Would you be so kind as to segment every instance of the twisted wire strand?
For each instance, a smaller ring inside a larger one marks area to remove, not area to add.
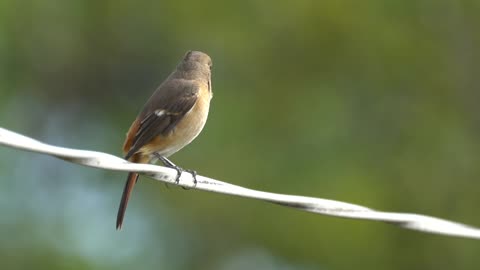
[[[280,205],[314,213],[346,218],[386,222],[403,228],[430,233],[476,239],[480,239],[480,229],[463,224],[429,216],[410,213],[398,213],[378,211],[362,206],[349,203],[319,198],[280,194],[249,189],[203,176],[197,175],[197,182],[195,186],[192,175],[185,173],[180,178],[178,185],[191,189],[196,189],[261,200]],[[131,163],[121,158],[101,152],[73,149],[49,145],[25,136],[0,127],[0,145],[37,153],[45,154],[74,163],[86,166],[117,171],[133,171],[170,184],[175,184],[176,173],[174,169],[148,164],[141,164]]]

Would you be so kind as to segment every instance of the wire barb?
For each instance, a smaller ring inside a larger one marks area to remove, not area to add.
[[[403,228],[430,233],[476,239],[480,239],[480,229],[463,224],[424,215],[405,213],[397,213],[378,211],[358,205],[337,201],[325,199],[301,196],[279,194],[254,190],[245,188],[198,175],[195,182],[191,174],[182,174],[177,184],[183,187],[261,200],[314,213],[339,217],[387,222]],[[156,165],[131,163],[121,158],[101,152],[73,149],[49,145],[0,127],[0,144],[22,150],[50,155],[70,162],[86,166],[117,171],[135,172],[146,175],[154,179],[167,183],[175,184],[177,172],[173,169]]]

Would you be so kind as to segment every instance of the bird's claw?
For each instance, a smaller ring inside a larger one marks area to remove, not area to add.
[[[197,183],[196,175],[197,177],[197,172],[194,170],[187,169],[183,169],[177,166],[173,169],[176,169],[177,171],[177,176],[175,182],[178,186],[180,177],[183,172],[187,172],[191,174],[193,179],[194,185],[195,187]],[[187,190],[189,189],[183,186],[182,187],[183,189]]]
[[[176,170],[177,172],[177,174],[175,180],[175,184],[177,184],[178,186],[180,179],[181,175],[184,170],[181,168],[177,166],[172,166],[174,167],[170,167]]]
[[[178,185],[180,181],[181,174],[185,171],[191,174],[193,178],[194,186],[196,186],[197,182],[196,175],[197,177],[197,172],[193,170],[187,169],[183,169],[175,164],[165,157],[162,156],[157,153],[153,154],[167,167],[174,169],[178,172],[177,173],[174,183]],[[187,188],[183,187],[181,187],[185,189]]]
[[[196,175],[197,177],[197,172],[194,170],[186,169],[188,170],[184,170],[187,172],[191,174],[193,179],[194,186],[198,185],[197,184],[197,182]]]

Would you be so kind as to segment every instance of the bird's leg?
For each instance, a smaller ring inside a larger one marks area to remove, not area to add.
[[[182,171],[184,171],[183,169],[176,165],[168,159],[165,157],[164,157],[157,153],[154,153],[154,156],[158,158],[166,167],[174,169],[178,172],[177,173],[175,180],[175,183],[178,184]]]
[[[176,184],[178,184],[182,172],[185,171],[191,174],[193,178],[194,183],[196,186],[197,182],[196,175],[197,175],[196,171],[192,170],[184,169],[176,165],[171,161],[168,158],[164,157],[157,153],[154,153],[155,158],[156,157],[167,167],[175,169],[177,171],[177,175],[175,181]]]

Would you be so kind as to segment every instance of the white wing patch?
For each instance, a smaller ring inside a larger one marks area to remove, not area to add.
[[[154,113],[159,117],[165,114],[165,110],[155,110],[155,112]]]

